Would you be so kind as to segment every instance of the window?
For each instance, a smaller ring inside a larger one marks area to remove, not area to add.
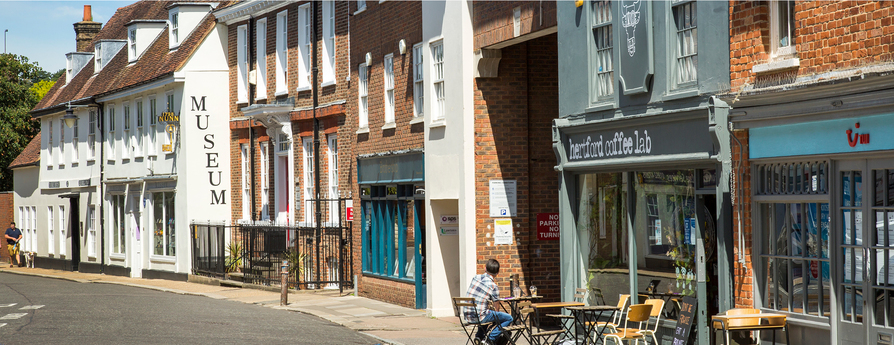
[[[73,123],[72,132],[72,148],[71,152],[72,158],[72,163],[77,164],[79,160],[79,118],[76,118]]]
[[[435,103],[433,105],[433,120],[444,120],[445,116],[445,102],[443,52],[443,42],[437,42],[431,46],[433,65],[433,70],[432,68]]]
[[[53,124],[53,120],[48,120],[48,129],[49,127],[48,133],[47,156],[47,165],[53,165],[54,159],[54,152],[53,148],[54,144],[54,139],[53,135],[54,129]]]
[[[311,83],[311,60],[312,40],[311,36],[312,32],[312,19],[309,3],[299,7],[299,31],[298,33],[300,41],[299,48],[298,90],[303,90],[310,89]]]
[[[55,254],[55,233],[54,229],[55,229],[54,217],[55,211],[53,206],[47,206],[48,214],[47,218],[48,230],[48,253],[51,255]]]
[[[115,147],[116,139],[115,135],[116,129],[116,120],[114,104],[110,104],[107,110],[109,127],[108,130],[108,143],[109,149],[108,158],[113,160],[115,157]]]
[[[334,224],[338,224],[340,216],[339,204],[338,200],[339,196],[338,156],[337,134],[331,134],[328,139],[328,162],[329,174],[328,178],[329,186],[329,199],[335,200],[330,202],[329,209],[330,222]]]
[[[27,231],[26,221],[24,220],[29,219],[26,213],[26,208],[20,206],[18,210],[17,225]],[[31,250],[26,246],[25,249],[26,251]],[[31,234],[30,233],[25,235],[27,236]],[[27,245],[28,242],[26,240],[26,245]]]
[[[391,54],[385,56],[383,61],[384,69],[384,85],[385,93],[384,97],[385,107],[385,121],[386,125],[395,123],[394,108],[394,84],[393,61],[393,56]]]
[[[96,149],[95,145],[96,141],[97,117],[96,111],[91,109],[89,112],[88,131],[88,137],[87,141],[88,147],[88,159],[95,159],[96,153]]]
[[[288,43],[287,39],[288,31],[287,19],[288,11],[281,11],[277,16],[276,49],[276,96],[288,93]]]
[[[153,192],[154,227],[153,240],[153,255],[175,256],[176,234],[175,228],[176,228],[174,192],[171,191],[167,192]]]
[[[630,241],[630,231],[628,219],[628,195],[627,191],[628,173],[595,173],[576,175],[578,213],[576,217],[582,243],[590,243],[581,253],[588,266],[604,268],[601,272],[593,272],[594,276],[601,281],[612,281],[611,287],[602,287],[606,305],[617,305],[619,294],[630,294],[630,278],[629,269],[631,256],[628,256]]]
[[[65,125],[64,120],[59,120],[59,145],[60,157],[58,162],[59,166],[65,164],[66,159],[65,152],[65,148],[67,144],[65,138]]]
[[[58,205],[59,215],[59,237],[60,235],[59,242],[60,246],[59,247],[59,252],[60,256],[66,255],[67,240],[66,232],[68,225],[66,221],[65,207],[62,205]]]
[[[103,66],[102,65],[102,48],[101,50],[102,44],[98,42],[95,44],[94,59],[94,73],[99,73]]]
[[[166,127],[165,134],[165,146],[169,148],[166,152],[170,154],[174,152],[174,148],[173,148],[175,136],[176,132],[172,130],[167,130]],[[169,112],[173,112],[176,107],[174,101],[175,101],[173,92],[166,94],[167,103],[167,110],[165,110]]]
[[[94,205],[90,205],[88,208],[87,223],[86,225],[87,229],[87,249],[89,257],[96,257],[96,210]]]
[[[256,68],[257,72],[256,81],[256,92],[255,99],[267,99],[267,89],[266,85],[267,75],[267,43],[266,39],[267,35],[267,22],[266,17],[258,20],[256,27]]]
[[[144,128],[144,119],[143,104],[142,100],[136,100],[136,131],[134,148],[136,157],[142,157],[143,153],[145,150],[143,146]]]
[[[613,35],[611,1],[593,1],[591,4],[592,8],[591,12],[593,21],[592,29],[593,39],[593,71],[592,75],[593,79],[591,93],[593,101],[603,100],[611,97],[614,93],[613,62]]]
[[[775,0],[770,2],[771,32],[771,57],[783,57],[793,55],[796,51],[794,39],[795,29],[794,8],[795,4],[795,0]]]
[[[673,6],[673,12],[675,25],[677,34],[676,41],[676,66],[677,72],[675,76],[677,85],[696,82],[697,78],[697,29],[696,2],[692,1]]]
[[[314,210],[310,201],[314,198],[315,183],[314,174],[314,148],[313,137],[304,138],[303,144],[304,168],[304,205],[306,205],[304,215],[305,222],[310,223],[314,221],[313,214]]]
[[[358,12],[366,9],[366,4],[364,0],[358,0],[357,3],[357,10]]]
[[[368,68],[366,64],[360,64],[358,68],[359,80],[358,88],[359,102],[359,112],[358,116],[359,122],[359,128],[362,129],[368,128]]]
[[[413,62],[414,84],[414,116],[418,118],[423,116],[424,112],[424,79],[423,62],[422,45],[418,44],[413,46]]]
[[[132,148],[131,128],[132,124],[131,111],[130,104],[123,104],[123,138],[124,144],[122,148],[122,159],[129,159]]]
[[[248,59],[249,53],[247,49],[248,45],[247,30],[247,25],[241,25],[237,27],[237,98],[236,103],[248,103],[248,72],[249,68],[248,63]]]
[[[157,126],[158,116],[156,99],[154,97],[149,99],[149,125],[148,148],[148,154],[152,156],[156,155],[156,137],[158,128]]]
[[[261,199],[261,220],[269,220],[270,218],[269,200],[270,190],[270,162],[268,154],[268,146],[266,142],[260,144],[260,167],[261,187],[262,193],[260,197]]]
[[[32,250],[36,251],[37,249],[37,235],[36,237],[37,229],[37,207],[32,205],[30,213],[31,218],[30,222],[33,236],[31,238],[31,246]]]
[[[251,182],[252,178],[250,168],[251,164],[248,144],[240,144],[241,161],[242,181],[242,219],[247,220],[251,219]]]
[[[179,44],[179,13],[175,12],[172,13],[170,18],[171,26],[171,43],[175,46]]]
[[[323,72],[322,79],[323,85],[331,84],[335,83],[335,58],[336,54],[335,37],[335,1],[331,0],[324,0],[322,9],[323,29]]]
[[[136,60],[137,56],[136,43],[136,28],[129,30],[128,42],[129,48],[129,61],[133,61]]]
[[[125,254],[125,243],[126,239],[125,230],[125,200],[124,195],[112,195],[110,203],[111,219],[112,247],[112,254]]]
[[[415,274],[414,247],[414,235],[417,222],[413,219],[422,216],[413,199],[414,185],[382,185],[368,187],[370,191],[370,196],[363,196],[361,216],[362,230],[363,271],[367,273],[402,279],[412,279]]]

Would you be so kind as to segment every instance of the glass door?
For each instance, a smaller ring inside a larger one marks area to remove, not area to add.
[[[842,265],[838,295],[839,341],[844,344],[891,344],[894,339],[894,266],[894,223],[894,160],[871,160],[867,161],[842,162],[839,167],[839,203],[841,220],[837,222],[842,235]]]

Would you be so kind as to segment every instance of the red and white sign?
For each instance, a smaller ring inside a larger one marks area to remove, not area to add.
[[[537,213],[537,234],[538,240],[559,240],[559,213]]]
[[[347,221],[353,221],[354,219],[353,204],[353,200],[346,200],[345,214],[346,220]]]

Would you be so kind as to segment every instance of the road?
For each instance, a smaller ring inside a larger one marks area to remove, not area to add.
[[[25,344],[288,344],[376,344],[380,341],[315,316],[256,305],[209,298],[201,296],[183,295],[114,284],[82,283],[64,280],[4,273],[0,273],[0,345]]]

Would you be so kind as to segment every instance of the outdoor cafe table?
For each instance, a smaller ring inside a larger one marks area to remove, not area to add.
[[[596,305],[594,306],[570,306],[564,307],[573,313],[575,326],[575,338],[580,339],[581,335],[578,331],[583,330],[583,335],[585,339],[585,344],[591,342],[595,344],[596,340],[600,339],[606,327],[597,328],[597,322],[603,315],[603,313],[610,312],[607,319],[612,319],[614,315],[619,309],[617,306],[603,305]],[[588,325],[587,320],[593,320]]]
[[[665,301],[664,312],[664,317],[667,319],[675,319],[677,315],[677,302],[685,296],[679,293],[664,293],[644,292],[640,292],[639,295],[647,296],[650,298],[659,298]],[[640,301],[640,303],[644,303],[644,301]]]
[[[786,335],[786,344],[790,344],[789,339],[786,315],[777,313],[759,313],[755,314],[727,315],[718,315],[712,316],[711,345],[716,343],[715,337],[717,328],[712,328],[719,323],[724,334],[727,335],[731,331],[751,331],[772,330],[773,334],[773,343],[775,343],[775,336],[776,330],[782,329]],[[731,326],[728,324],[733,320],[741,320],[744,319],[760,319],[753,325]]]
[[[508,312],[512,316],[515,323],[519,318],[518,302],[528,300],[542,299],[542,296],[520,296],[518,297],[512,297],[500,299],[497,301],[505,303],[503,309]],[[508,311],[505,307],[505,304],[509,306]]]
[[[581,302],[543,302],[539,303],[532,303],[531,306],[534,310],[535,314],[535,318],[539,319],[539,310],[547,308],[557,308],[580,307],[585,306],[585,304]],[[564,332],[569,333],[571,331],[567,329]]]

